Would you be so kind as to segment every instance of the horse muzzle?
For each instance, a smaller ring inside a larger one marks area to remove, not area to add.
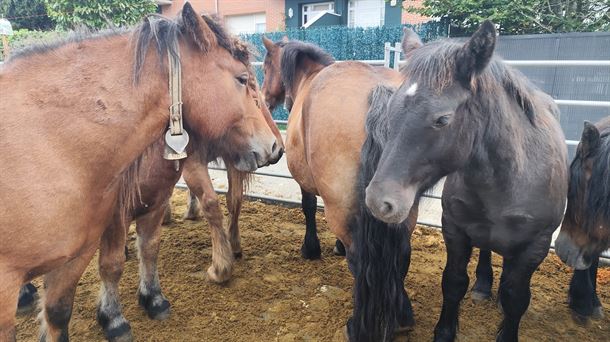
[[[389,224],[398,224],[406,220],[415,201],[417,193],[417,188],[410,186],[405,188],[394,182],[387,181],[383,182],[376,182],[372,181],[366,188],[365,201],[366,205],[369,209],[374,217]]]
[[[591,258],[586,257],[582,249],[578,246],[576,244],[569,235],[567,232],[561,231],[559,235],[555,241],[555,249],[556,253],[565,264],[578,270],[582,270],[590,268],[591,263]]]

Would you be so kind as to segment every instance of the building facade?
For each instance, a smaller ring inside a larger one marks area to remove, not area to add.
[[[279,31],[290,28],[337,25],[342,25],[352,27],[373,27],[385,25],[418,24],[428,21],[428,18],[407,12],[404,8],[411,6],[418,7],[422,6],[423,0],[189,0],[195,10],[210,13],[217,13],[223,18],[229,30],[233,33],[257,33]],[[163,15],[174,16],[182,7],[187,0],[156,0]]]
[[[230,32],[237,34],[240,33],[258,33],[284,30],[285,26],[284,21],[284,6],[285,0],[188,0],[196,11],[210,13],[217,13],[223,18]],[[186,0],[158,0],[157,3],[161,9],[161,13],[168,16],[175,16],[182,8]]]

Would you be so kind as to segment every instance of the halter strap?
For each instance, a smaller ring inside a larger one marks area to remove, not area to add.
[[[189,136],[183,126],[182,104],[181,91],[181,65],[180,61],[179,50],[176,50],[176,55],[173,55],[168,49],[169,79],[169,90],[171,103],[169,109],[169,126],[165,136],[165,143],[164,158],[168,160],[173,160],[177,161],[186,158],[187,154],[185,150],[189,140]],[[176,170],[180,166],[176,164]]]

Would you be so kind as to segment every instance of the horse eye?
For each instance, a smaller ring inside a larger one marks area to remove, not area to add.
[[[434,127],[439,128],[446,126],[449,123],[450,115],[443,115],[436,120],[434,124]]]
[[[236,77],[236,78],[241,85],[247,85],[249,78],[248,74],[243,74]]]

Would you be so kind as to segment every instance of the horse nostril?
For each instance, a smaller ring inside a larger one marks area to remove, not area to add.
[[[386,200],[387,201],[383,201],[380,211],[382,215],[387,216],[393,212],[394,210],[394,205],[390,202]]]
[[[272,146],[272,152],[275,152],[277,147],[277,141],[275,141]]]

